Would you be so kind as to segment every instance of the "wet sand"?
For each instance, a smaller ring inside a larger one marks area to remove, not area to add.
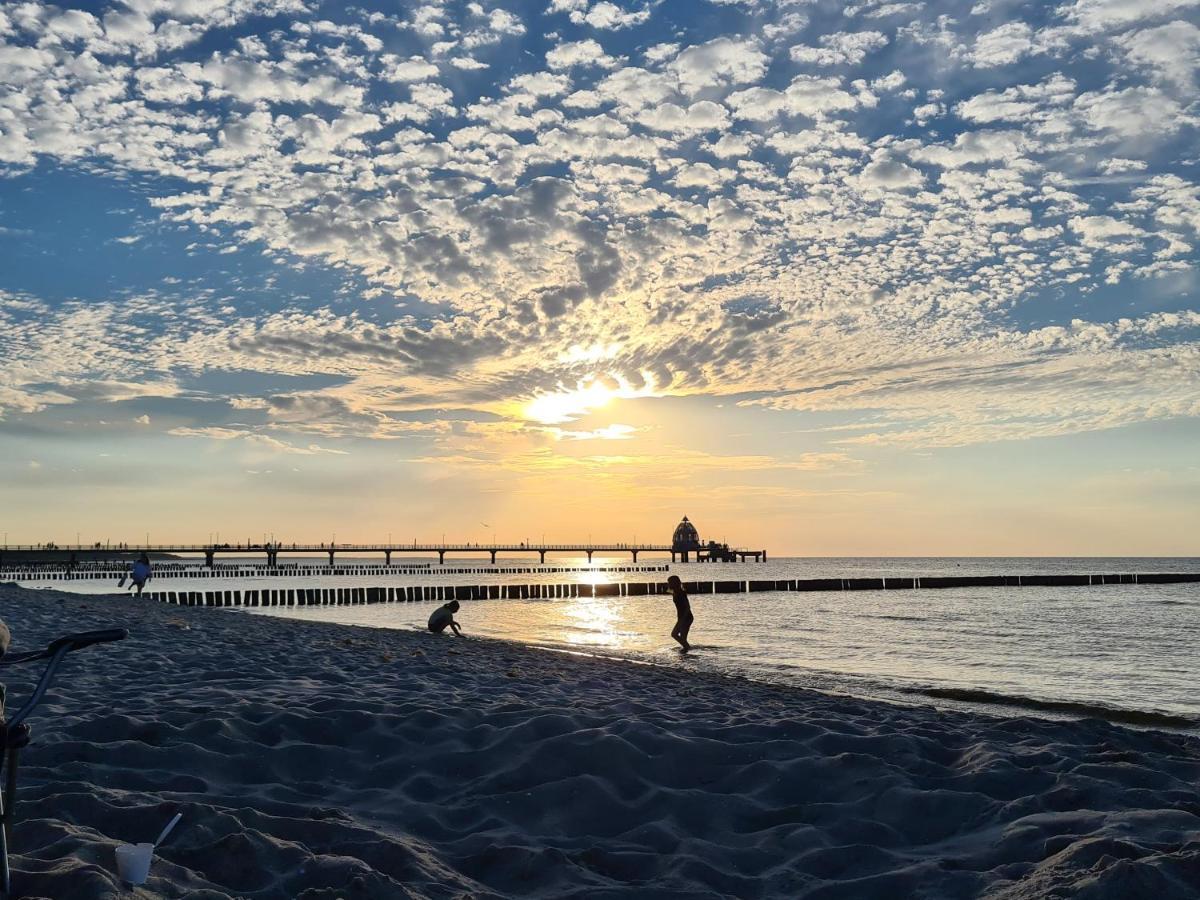
[[[32,649],[65,632],[124,625],[132,632],[127,642],[73,653],[34,719],[34,742],[23,754],[15,840],[15,893],[55,898],[162,897],[223,898],[557,897],[1156,898],[1194,897],[1200,876],[1200,740],[1180,734],[1133,730],[1095,720],[1065,722],[993,717],[863,701],[709,675],[543,652],[501,642],[298,621],[0,586],[0,617],[12,628],[14,650]],[[176,810],[185,818],[156,860],[148,884],[134,892],[120,886],[112,869],[116,843],[151,840]],[[15,707],[37,667],[3,671]]]

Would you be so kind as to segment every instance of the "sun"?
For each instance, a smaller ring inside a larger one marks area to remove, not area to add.
[[[572,421],[607,405],[618,393],[599,381],[592,381],[573,390],[543,393],[538,395],[526,405],[524,412],[526,418],[548,425],[560,424]]]
[[[653,374],[643,370],[639,375],[640,385],[635,387],[626,376],[613,373],[597,373],[579,381],[573,390],[559,383],[558,390],[537,392],[532,399],[519,404],[519,416],[523,419],[545,425],[557,425],[574,421],[608,405],[614,400],[621,400],[663,396],[658,389]]]

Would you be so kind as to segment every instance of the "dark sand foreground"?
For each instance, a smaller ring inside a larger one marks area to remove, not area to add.
[[[1200,896],[1200,741],[1180,735],[1130,730],[1092,720],[1069,723],[983,717],[859,701],[733,680],[546,653],[495,642],[290,621],[113,598],[92,598],[0,586],[0,616],[12,627],[15,650],[35,647],[64,632],[124,624],[130,640],[73,654],[34,722],[35,742],[25,753],[15,841],[16,895],[56,898],[163,897],[217,898],[568,897],[1042,898],[1192,898]],[[122,890],[112,870],[115,843],[151,840],[176,809],[185,815],[141,890]],[[6,672],[15,705],[31,672]]]

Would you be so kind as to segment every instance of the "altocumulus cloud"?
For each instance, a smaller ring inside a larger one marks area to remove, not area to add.
[[[39,166],[75,167],[95,179],[140,179],[161,222],[291,266],[341,269],[370,285],[354,306],[310,297],[267,312],[206,296],[83,297],[65,303],[0,291],[0,415],[31,414],[80,401],[178,396],[180,376],[216,371],[329,376],[339,387],[324,396],[268,394],[236,400],[264,417],[255,427],[193,426],[176,432],[304,455],[330,452],[267,432],[388,437],[424,428],[401,411],[450,406],[487,410],[596,375],[665,393],[734,395],[781,410],[846,410],[889,426],[852,440],[938,446],[1062,433],[1200,413],[1200,355],[1192,303],[1200,197],[1195,180],[1197,5],[1189,0],[1073,0],[1057,5],[870,2],[841,8],[795,2],[612,3],[589,0],[432,0],[419,6],[352,6],[294,0],[229,0],[201,5],[163,1],[72,10],[36,3],[0,3],[0,191],[20,191]],[[1098,303],[1084,320],[1079,304],[1120,288],[1125,305]],[[611,347],[601,363],[571,357],[570,347]],[[1067,313],[1048,297],[1077,300]]]

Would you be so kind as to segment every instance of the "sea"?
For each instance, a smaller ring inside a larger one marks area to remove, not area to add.
[[[692,652],[682,653],[670,637],[675,611],[669,595],[464,601],[457,617],[466,635],[514,641],[552,651],[588,654],[685,670],[709,672],[893,702],[926,704],[995,713],[1064,717],[1094,716],[1133,725],[1200,731],[1200,698],[1195,690],[1195,665],[1200,656],[1200,583],[1058,587],[987,587],[829,592],[765,592],[693,595]],[[385,571],[379,558],[338,556],[338,566],[370,565],[369,574],[223,578],[155,577],[148,589],[158,591],[325,587],[376,587],[424,585],[651,582],[676,574],[684,581],[962,575],[1199,572],[1199,558],[773,558],[763,563],[676,563],[643,555],[635,567],[628,558],[550,558],[543,569],[536,559],[502,558],[494,571],[486,558],[402,559],[427,569]],[[368,605],[222,610],[213,613],[279,616],[389,629],[423,630],[436,601]],[[119,593],[114,580],[53,582],[23,577],[22,585],[90,593]],[[282,565],[323,566],[328,560],[280,557]]]

